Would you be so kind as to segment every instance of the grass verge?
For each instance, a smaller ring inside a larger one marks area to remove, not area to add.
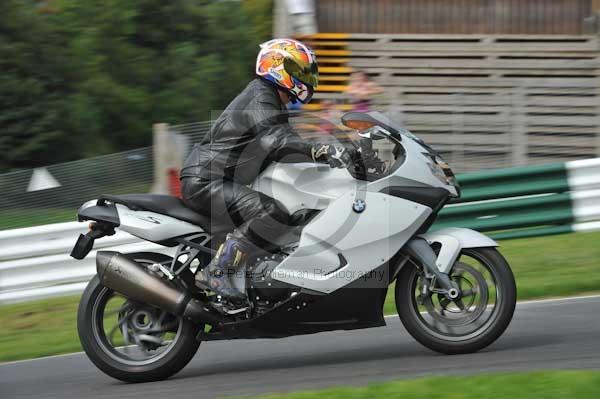
[[[551,236],[501,242],[501,251],[511,264],[517,280],[519,300],[582,294],[600,291],[600,265],[597,261],[600,257],[600,232]],[[78,297],[64,297],[26,303],[0,306],[0,361],[16,360],[72,352],[80,350],[75,324]],[[393,290],[390,290],[385,306],[385,313],[390,314],[395,313]]]
[[[562,399],[566,398],[589,399],[600,397],[600,371],[552,371],[550,372],[535,372],[452,377],[434,377],[375,384],[356,388],[348,387],[311,391],[302,391],[293,393],[254,397],[254,399],[315,399],[319,398],[338,399],[362,399],[379,398],[392,399],[396,398],[403,399],[434,398],[442,396],[448,399],[477,399],[489,397],[496,399]]]
[[[76,312],[79,300],[79,296],[70,296],[17,304],[6,305],[0,306],[0,361],[17,360],[81,351],[76,329]]]
[[[6,209],[0,210],[0,230],[21,228],[54,223],[58,223],[74,221],[76,220],[76,209],[44,208],[36,208],[34,209]]]

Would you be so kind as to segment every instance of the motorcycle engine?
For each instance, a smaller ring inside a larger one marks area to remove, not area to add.
[[[281,254],[274,254],[276,255],[267,256],[259,258],[256,263],[248,268],[249,282],[250,289],[253,290],[253,300],[259,301],[268,305],[273,304],[289,296],[291,289],[289,285],[271,278],[271,272],[286,258]]]

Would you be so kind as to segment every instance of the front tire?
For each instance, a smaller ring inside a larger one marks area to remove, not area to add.
[[[462,285],[460,290],[469,295],[460,299],[458,303],[453,303],[440,294],[427,292],[424,274],[420,267],[408,264],[402,268],[396,281],[395,300],[398,313],[403,324],[407,330],[418,342],[435,351],[445,354],[458,354],[473,353],[486,347],[499,338],[508,326],[512,318],[516,304],[516,287],[513,273],[503,256],[494,248],[475,248],[462,251],[450,274],[451,278]]]
[[[201,327],[186,319],[176,317],[167,313],[143,304],[132,302],[100,284],[98,276],[94,276],[83,293],[78,310],[77,325],[80,342],[89,359],[102,371],[111,377],[127,382],[146,382],[166,379],[184,368],[194,356],[200,344],[196,336]],[[106,331],[107,320],[118,318],[116,326]]]

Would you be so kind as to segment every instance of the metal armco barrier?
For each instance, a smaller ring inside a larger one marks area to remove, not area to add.
[[[143,241],[125,232],[118,232],[114,235],[96,241],[93,251],[83,260],[79,261],[71,258],[69,254],[79,234],[87,232],[87,223],[69,222],[20,229],[0,231],[0,304],[38,299],[53,296],[75,294],[81,292],[89,280],[95,273],[95,254],[97,250],[113,250],[126,253],[132,252],[151,251],[169,253],[174,250],[159,245]]]
[[[485,232],[496,238],[514,238],[580,231],[600,230],[600,158],[558,164],[502,169],[459,175],[462,191],[461,202],[449,204],[441,212],[438,220],[432,229],[450,226],[462,226]],[[97,240],[93,251],[81,262],[68,256],[79,234],[85,232],[87,227],[85,223],[69,222],[12,230],[0,231],[0,303],[23,301],[53,296],[80,293],[95,272],[95,251],[99,249],[111,249],[122,252],[157,251],[172,255],[173,249],[142,241],[124,232],[118,232],[113,236]]]

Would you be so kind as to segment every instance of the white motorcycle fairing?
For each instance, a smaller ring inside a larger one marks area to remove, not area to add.
[[[334,201],[321,213],[305,227],[302,233],[298,249],[280,263],[270,275],[274,279],[315,291],[326,293],[332,292],[369,273],[389,260],[412,236],[430,214],[432,210],[425,206],[403,199],[376,192],[360,191],[346,193]],[[364,201],[366,205],[364,211],[357,213],[353,208],[356,199]],[[398,217],[390,217],[390,215],[402,215]]]
[[[325,209],[331,201],[356,188],[359,182],[353,178],[346,169],[332,169],[328,165],[309,163],[275,163],[266,169],[252,185],[253,189],[277,199],[290,215],[301,209]]]
[[[154,242],[159,242],[173,238],[203,232],[202,228],[193,224],[169,216],[147,211],[139,211],[133,210],[122,204],[115,204],[120,220],[120,229],[143,239]]]
[[[290,214],[301,209],[322,209],[323,211],[304,227],[297,250],[281,262],[271,274],[272,279],[323,293],[332,292],[367,274],[386,262],[409,240],[431,213],[432,209],[423,205],[375,191],[364,182],[354,179],[346,169],[333,169],[326,165],[316,165],[312,163],[294,164],[276,163],[265,170],[253,185],[253,189],[278,199]],[[365,204],[365,210],[359,213],[352,208],[357,200]]]

